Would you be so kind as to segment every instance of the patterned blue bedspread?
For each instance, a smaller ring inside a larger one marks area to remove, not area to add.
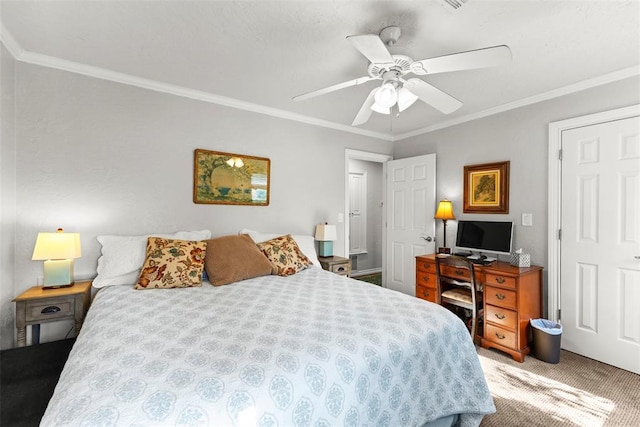
[[[187,426],[417,426],[447,415],[461,413],[461,426],[478,426],[484,414],[496,412],[474,346],[462,322],[446,309],[419,299],[312,267],[291,277],[266,276],[219,287],[204,284],[199,288],[134,290],[129,286],[111,286],[98,291],[41,424],[45,426]]]

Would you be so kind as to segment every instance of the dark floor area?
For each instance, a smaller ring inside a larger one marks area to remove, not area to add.
[[[0,351],[0,426],[4,427],[15,426],[23,427],[38,426],[50,398],[75,340],[71,339]]]

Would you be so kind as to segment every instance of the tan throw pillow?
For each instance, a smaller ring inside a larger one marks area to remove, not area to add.
[[[177,240],[155,237],[147,238],[146,257],[139,278],[134,289],[169,288],[175,288],[201,286],[206,249],[207,245],[205,241],[197,241]]]
[[[307,268],[312,265],[312,261],[304,255],[291,235],[285,235],[257,244],[258,248],[263,252],[277,271],[276,275],[285,276],[292,275]]]
[[[209,278],[210,283],[215,286],[219,286],[259,276],[270,275],[272,272],[272,267],[269,261],[258,248],[249,235],[244,234],[242,235],[230,235],[208,240],[207,243],[207,250],[205,258],[205,269]]]

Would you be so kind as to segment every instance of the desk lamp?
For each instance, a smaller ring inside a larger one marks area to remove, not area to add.
[[[315,236],[315,240],[319,241],[319,251],[318,255],[321,257],[329,257],[333,256],[333,241],[337,240],[337,230],[335,225],[329,225],[327,223],[323,224],[318,224],[316,227]]]
[[[439,253],[451,254],[451,249],[446,246],[446,232],[447,220],[454,220],[456,219],[453,211],[452,202],[446,199],[440,201],[437,210],[435,214],[434,219],[439,219],[443,220],[444,229],[443,234],[443,246],[437,249]]]
[[[44,232],[38,233],[37,239],[31,260],[44,260],[44,288],[56,288],[73,286],[73,259],[81,257],[81,251],[80,238],[78,233],[64,233],[62,228],[58,228],[56,233],[50,233]]]

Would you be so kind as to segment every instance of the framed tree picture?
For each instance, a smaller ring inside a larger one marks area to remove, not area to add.
[[[264,206],[269,205],[270,160],[266,158],[198,149],[196,149],[194,156],[194,173],[193,196],[194,203],[201,204],[226,204]]]
[[[464,172],[463,183],[464,181],[463,210],[464,213],[483,213],[506,214],[509,212],[509,171],[510,161],[499,162],[464,166]]]

